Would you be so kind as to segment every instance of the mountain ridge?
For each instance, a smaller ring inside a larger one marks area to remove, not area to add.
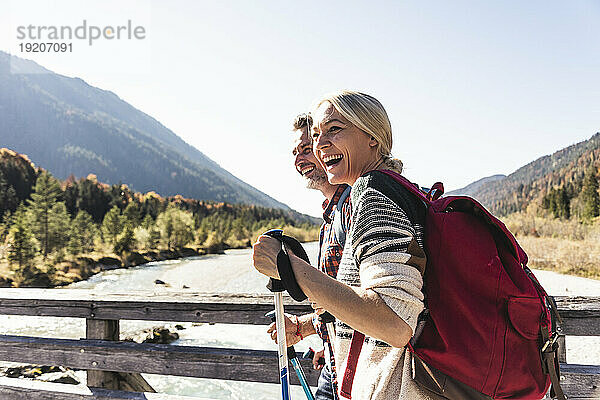
[[[543,198],[553,189],[569,184],[580,186],[587,169],[593,166],[598,167],[600,159],[600,132],[597,132],[588,139],[566,147],[532,161],[503,178],[484,182],[476,187],[469,195],[475,198],[494,213],[504,215],[514,212],[526,210],[529,205],[533,203],[540,205]],[[474,185],[483,180],[479,180],[466,187]],[[461,190],[460,189],[447,194],[452,194]]]
[[[486,177],[485,177],[473,182],[462,188],[456,189],[445,193],[446,195],[450,195],[461,196],[459,195],[471,196],[484,184],[502,179],[503,179],[507,176],[503,174],[498,174]]]
[[[288,209],[289,207],[246,183],[224,169],[197,149],[187,143],[157,120],[126,102],[113,92],[91,86],[81,79],[63,76],[52,72],[32,61],[19,58],[0,51],[0,132],[2,139],[0,145],[28,155],[59,178],[65,179],[70,175],[85,176],[92,172],[108,183],[124,182],[137,191],[155,191],[165,196],[180,194],[189,197],[205,200],[252,204]]]

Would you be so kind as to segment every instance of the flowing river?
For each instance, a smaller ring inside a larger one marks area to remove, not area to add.
[[[171,261],[156,262],[129,269],[121,269],[103,272],[87,280],[70,285],[69,288],[92,289],[99,293],[130,292],[138,290],[152,290],[158,292],[176,288],[181,290],[232,293],[269,293],[265,286],[268,280],[251,267],[251,249],[227,250],[225,255],[210,255]],[[195,396],[208,399],[279,399],[279,385],[194,378],[170,377],[147,374],[143,375],[157,391],[172,394]],[[265,326],[215,324],[189,324],[182,324],[186,329],[177,331],[180,337],[173,345],[184,345],[276,350],[276,346],[268,337]],[[80,338],[85,336],[85,320],[76,318],[0,316],[0,333],[61,338]],[[600,281],[561,275],[545,271],[535,271],[536,275],[551,295],[573,295],[596,296],[600,293]],[[569,363],[596,364],[600,356],[600,338],[567,337],[567,355]],[[163,324],[144,321],[121,321],[122,336],[130,335],[142,329]],[[314,336],[295,346],[300,353],[309,347],[320,348],[319,340]],[[317,256],[318,244],[314,242],[304,245],[313,265]],[[302,400],[305,396],[299,386],[292,386],[292,397]],[[76,372],[79,380],[85,379],[85,372]],[[167,285],[156,285],[155,280],[163,281]]]

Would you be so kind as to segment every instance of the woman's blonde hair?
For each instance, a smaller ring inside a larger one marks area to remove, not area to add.
[[[345,118],[358,128],[368,135],[374,138],[378,144],[378,152],[382,159],[384,168],[395,170],[400,173],[402,170],[403,166],[401,161],[393,158],[391,154],[392,144],[392,132],[391,125],[386,111],[381,103],[374,97],[364,93],[353,91],[344,90],[326,95],[317,102],[315,109],[319,108],[324,103],[329,103]]]

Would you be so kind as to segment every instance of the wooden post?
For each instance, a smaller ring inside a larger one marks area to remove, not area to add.
[[[104,371],[89,369],[87,371],[87,386],[106,389],[156,393],[155,391],[147,381],[138,373],[131,373]],[[118,341],[120,331],[119,320],[114,320],[86,319],[86,339],[97,339],[113,341]]]
[[[106,320],[86,319],[86,339],[97,339],[115,341],[119,341],[119,320]],[[104,371],[89,369],[87,371],[87,386],[115,390],[119,389],[119,380],[116,372]]]

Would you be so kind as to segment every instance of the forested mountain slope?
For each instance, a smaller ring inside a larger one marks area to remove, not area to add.
[[[155,191],[164,196],[180,194],[194,199],[248,204],[289,209],[286,205],[270,197],[235,177],[153,118],[120,99],[116,94],[89,85],[81,79],[62,76],[47,70],[35,63],[0,52],[0,146],[27,155],[58,178],[65,179],[70,175],[83,176],[93,173],[102,181],[111,184],[122,182],[140,192]]]

